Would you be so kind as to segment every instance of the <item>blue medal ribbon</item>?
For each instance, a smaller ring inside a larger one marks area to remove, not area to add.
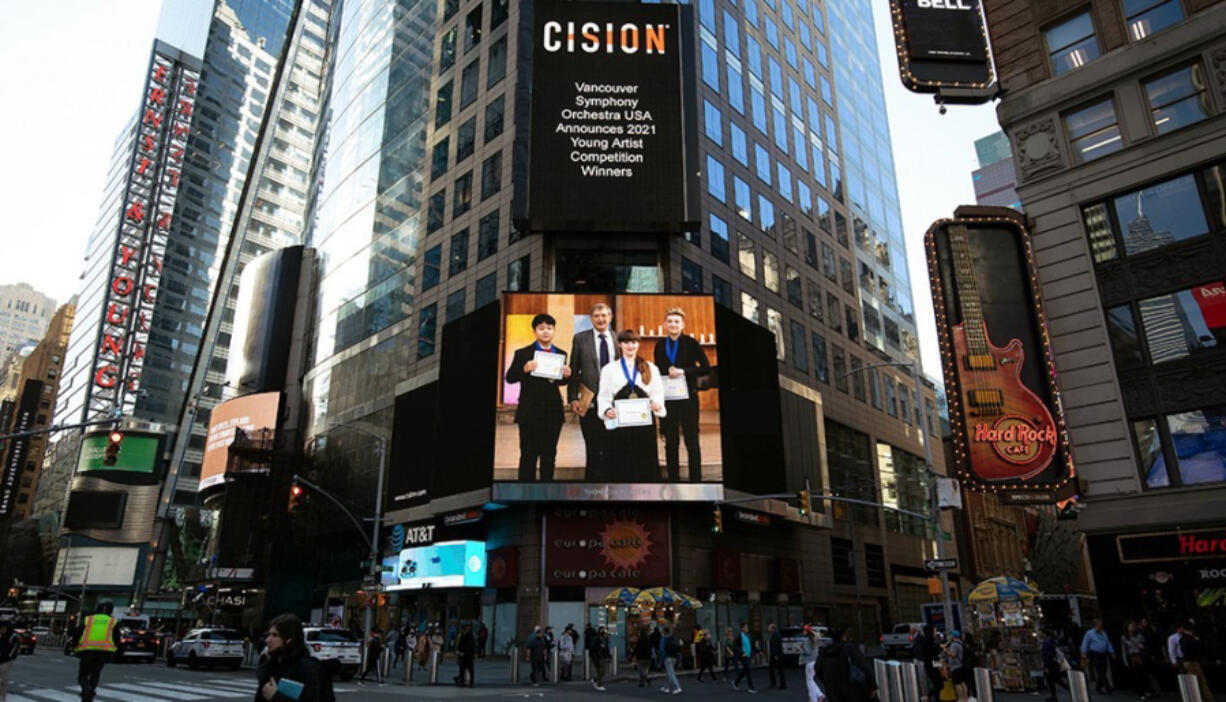
[[[543,348],[538,341],[533,344],[535,350],[550,353],[558,353],[555,347],[552,346],[548,349]]]
[[[634,392],[638,375],[637,365],[632,364],[633,368],[633,374],[627,368],[624,356],[623,358],[619,359],[623,373],[628,382],[631,387],[631,391]]]
[[[671,365],[675,366],[678,352],[679,350],[679,337],[676,341],[666,338],[665,343],[666,354]]]

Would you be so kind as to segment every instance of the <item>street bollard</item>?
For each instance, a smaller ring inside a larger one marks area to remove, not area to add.
[[[716,647],[716,667],[722,671],[724,664],[723,656],[724,658],[724,646],[721,645]]]
[[[583,670],[583,680],[588,681],[592,680],[592,670],[591,659],[589,651],[585,649],[584,653]]]
[[[412,682],[413,671],[415,660],[414,651],[407,651],[405,655],[404,665],[404,669],[402,673],[402,678],[403,682],[408,683]]]
[[[879,659],[874,659],[874,676],[878,684],[878,698],[879,702],[903,702],[892,697],[890,687],[887,683],[889,674],[888,669],[889,667],[887,662]]]
[[[979,702],[994,702],[994,689],[991,676],[991,671],[986,668],[980,668],[978,667],[974,669],[975,688],[977,693]]]
[[[560,681],[560,669],[559,667],[560,653],[557,647],[554,647],[551,651],[549,678],[549,682],[556,684]]]
[[[619,661],[618,648],[615,646],[610,646],[610,652],[612,657],[611,668],[611,675],[615,677],[618,675],[618,665]]]
[[[897,660],[888,662],[887,669],[887,677],[886,681],[889,688],[890,699],[894,702],[912,702],[904,694],[902,676],[902,665]]]
[[[699,670],[700,668],[698,657],[697,649],[697,645],[692,643],[689,648],[690,648],[691,659],[693,664],[692,670]]]
[[[385,648],[382,653],[380,661],[380,665],[381,671],[380,678],[385,680],[390,676],[392,656],[390,649]]]
[[[1200,689],[1199,682],[1196,676],[1189,674],[1178,674],[1178,684],[1182,702],[1202,702],[1202,698]]]
[[[906,702],[920,702],[924,694],[920,687],[919,678],[917,668],[913,663],[903,663],[900,668],[902,678],[903,698]]]
[[[1068,672],[1068,680],[1070,693],[1073,702],[1089,702],[1090,699],[1085,672],[1071,669]]]
[[[440,660],[440,651],[436,648],[431,650],[430,666],[429,673],[429,684],[434,685],[438,684],[438,676]]]
[[[510,681],[513,685],[519,683],[520,675],[520,669],[519,650],[517,646],[511,646],[509,650],[510,664]]]

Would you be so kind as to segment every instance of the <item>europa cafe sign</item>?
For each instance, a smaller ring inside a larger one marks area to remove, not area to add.
[[[1006,502],[1031,504],[1056,501],[1058,491],[1071,481],[1073,469],[1042,305],[1038,292],[1028,234],[1020,218],[1008,208],[960,207],[955,219],[937,221],[925,236],[954,444],[953,461],[960,478],[972,488],[1001,493]]]
[[[123,200],[118,237],[109,274],[94,370],[91,412],[118,408],[126,413],[134,409],[155,304],[187,146],[199,77],[198,73],[169,58],[155,53],[144,93],[136,139]]]

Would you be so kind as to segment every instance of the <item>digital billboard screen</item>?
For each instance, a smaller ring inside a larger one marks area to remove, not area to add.
[[[677,5],[610,2],[537,2],[534,15],[529,212],[532,230],[680,231],[685,215],[684,129],[682,103],[680,22]]]
[[[448,587],[485,587],[487,554],[484,541],[464,541],[437,543],[425,546],[404,549],[396,556],[383,559],[382,583],[386,590],[399,590]]]
[[[212,410],[200,475],[198,491],[224,483],[229,460],[230,446],[234,443],[239,432],[256,441],[270,441],[276,429],[280,406],[280,392],[267,392],[239,397],[219,404]]]
[[[983,88],[993,80],[992,64],[979,0],[891,0],[891,5],[901,77],[905,87],[915,92],[936,92],[943,88]]]
[[[494,483],[685,484],[719,483],[723,480],[717,337],[713,299],[707,296],[521,293],[504,295],[494,462]]]

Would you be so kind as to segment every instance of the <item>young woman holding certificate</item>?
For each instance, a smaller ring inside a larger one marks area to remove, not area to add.
[[[610,435],[608,464],[610,476],[620,482],[658,482],[660,478],[655,417],[665,417],[663,380],[657,366],[638,354],[640,338],[637,332],[627,329],[617,335],[622,358],[610,362],[602,368],[597,399],[598,411],[614,434]]]

